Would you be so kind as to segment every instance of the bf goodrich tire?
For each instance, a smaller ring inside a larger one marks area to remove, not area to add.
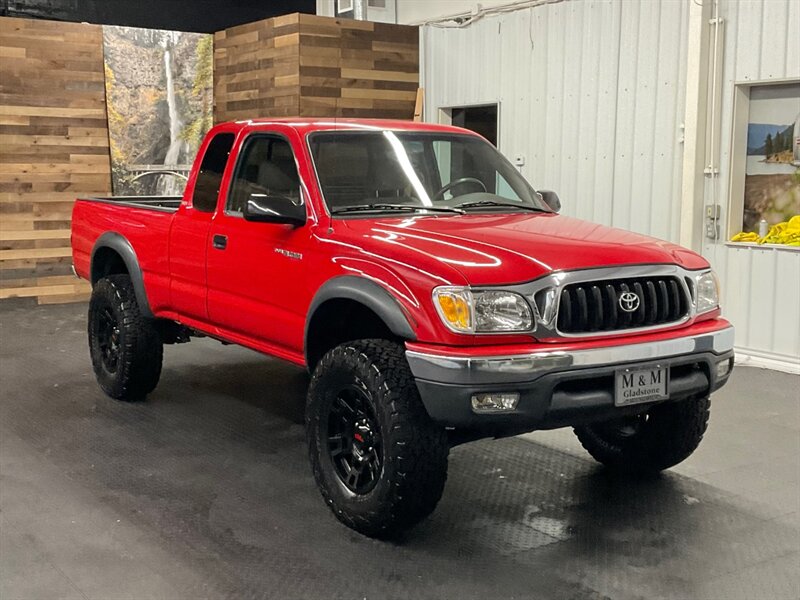
[[[128,401],[141,400],[157,386],[162,366],[163,344],[152,320],[142,317],[130,278],[126,275],[112,275],[97,281],[92,292],[88,317],[88,334],[91,359],[97,380],[104,392],[112,398]]]
[[[390,537],[418,523],[433,511],[440,498],[446,481],[449,446],[445,431],[431,420],[424,408],[401,346],[385,340],[361,340],[340,345],[327,353],[315,368],[309,388],[306,411],[306,423],[310,459],[315,479],[325,501],[337,518],[352,529],[371,537]]]
[[[583,446],[595,460],[618,472],[629,474],[652,474],[669,468],[681,462],[691,455],[698,446],[704,435],[709,417],[710,401],[708,397],[658,404],[644,414],[611,421],[595,423],[575,428],[575,433]]]

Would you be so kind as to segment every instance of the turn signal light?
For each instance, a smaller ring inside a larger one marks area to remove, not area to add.
[[[436,298],[440,314],[446,323],[454,330],[464,332],[470,332],[472,328],[470,303],[471,304],[470,292],[464,289],[440,288],[436,294]]]

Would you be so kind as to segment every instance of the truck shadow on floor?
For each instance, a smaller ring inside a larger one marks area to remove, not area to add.
[[[266,416],[284,419],[296,424],[304,423],[305,399],[310,377],[305,369],[274,360],[269,360],[254,354],[254,359],[233,363],[226,361],[219,364],[207,364],[200,368],[184,365],[172,367],[165,366],[161,382],[149,400],[154,402],[169,401],[174,398],[173,384],[184,387],[198,396],[225,396],[264,411]]]

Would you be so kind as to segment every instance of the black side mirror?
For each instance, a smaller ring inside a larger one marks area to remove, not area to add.
[[[542,199],[545,204],[552,210],[557,213],[561,211],[561,203],[559,198],[555,191],[548,190],[539,190],[538,192]]]
[[[306,210],[304,204],[289,197],[275,194],[251,194],[247,201],[243,215],[245,220],[257,222],[263,222],[287,224],[297,227],[304,225],[306,221]]]

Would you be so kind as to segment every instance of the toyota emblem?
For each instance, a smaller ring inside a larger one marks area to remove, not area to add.
[[[626,312],[630,313],[634,312],[638,309],[640,304],[640,300],[639,296],[635,293],[631,292],[625,292],[620,295],[619,300],[619,304],[621,309]]]

